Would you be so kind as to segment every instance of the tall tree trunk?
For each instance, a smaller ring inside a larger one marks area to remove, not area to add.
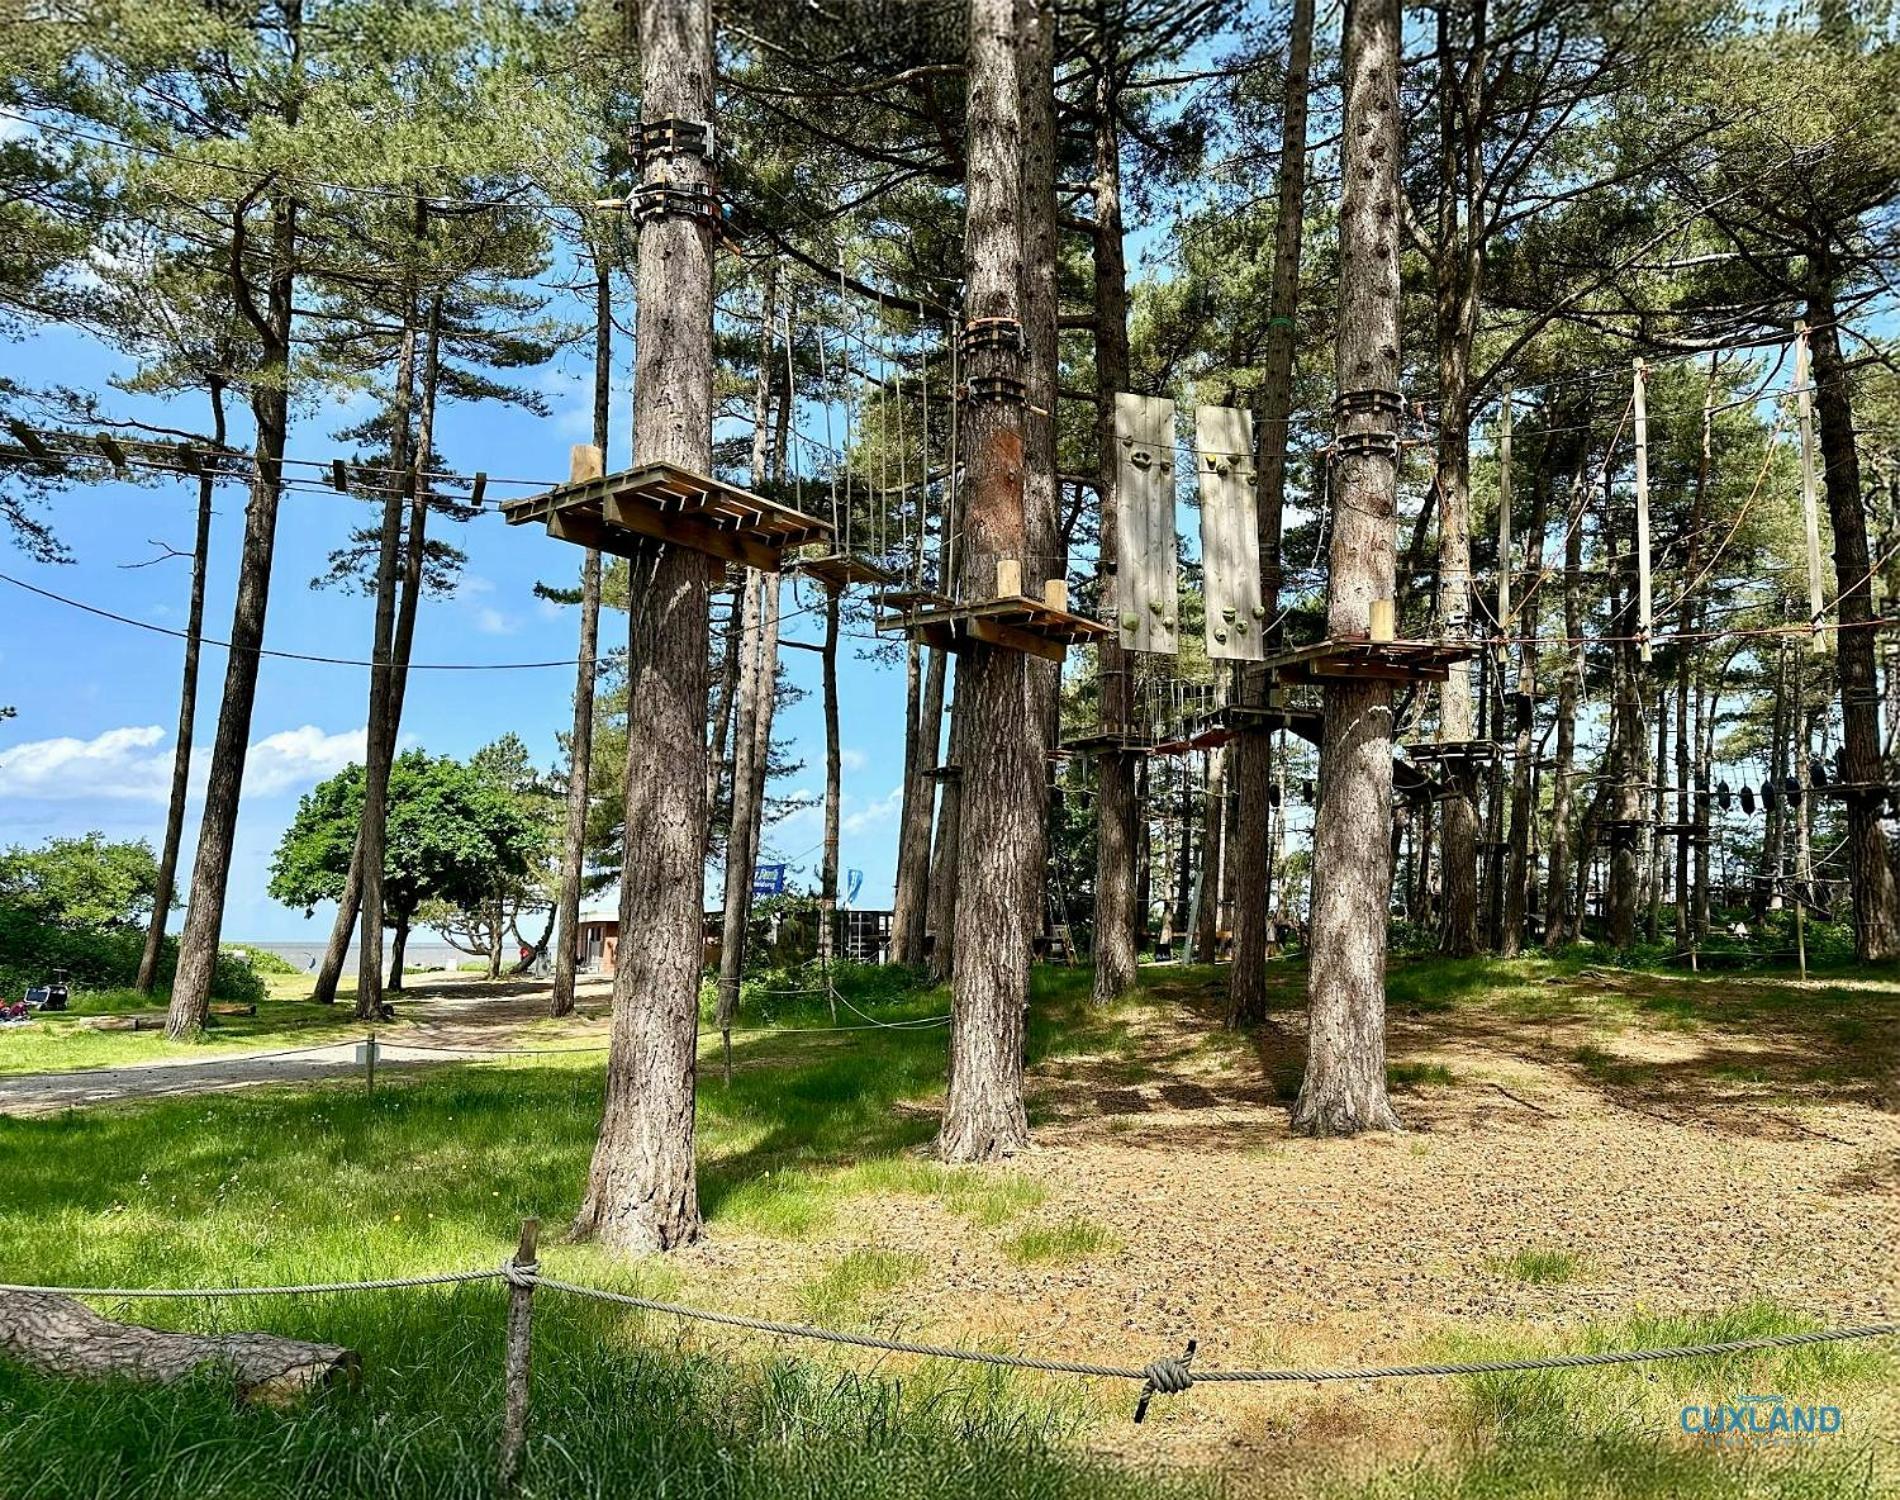
[[[1278,177],[1273,277],[1269,295],[1269,317],[1256,422],[1257,534],[1269,651],[1280,645],[1281,548],[1304,214],[1309,86],[1314,0],[1293,0],[1284,91],[1282,142]],[[1234,861],[1234,952],[1229,985],[1228,1024],[1253,1025],[1265,1020],[1267,1003],[1265,966],[1272,920],[1270,851],[1275,820],[1270,799],[1274,782],[1272,730],[1243,721],[1236,751],[1237,832]],[[1268,673],[1241,666],[1241,702],[1253,708],[1266,706],[1271,688]]]
[[[1767,894],[1766,907],[1780,911],[1785,901],[1787,830],[1791,810],[1786,796],[1789,761],[1787,747],[1789,736],[1789,638],[1777,637],[1769,752],[1769,779],[1774,794],[1767,810],[1759,878]]]
[[[1581,935],[1581,908],[1573,906],[1571,821],[1573,812],[1576,723],[1583,692],[1585,664],[1581,601],[1582,517],[1590,486],[1580,472],[1574,483],[1566,526],[1564,563],[1561,583],[1565,642],[1563,667],[1560,678],[1554,761],[1552,816],[1546,895],[1545,949],[1553,954]],[[1586,444],[1581,461],[1588,461]]]
[[[1829,259],[1824,251],[1810,257],[1815,276],[1808,300],[1812,378],[1829,513],[1833,534],[1837,596],[1836,660],[1841,703],[1848,863],[1853,896],[1856,956],[1863,962],[1884,961],[1900,953],[1900,903],[1887,839],[1880,826],[1886,796],[1880,738],[1872,579],[1849,375],[1842,360]]]
[[[1055,82],[1057,0],[1022,0],[1021,104],[1023,144],[1023,301],[1026,401],[1024,432],[1025,587],[1037,595],[1048,580],[1067,579],[1067,556],[1062,532],[1055,415],[1058,403],[1058,339],[1057,110]],[[1048,773],[1060,743],[1061,664],[1033,657],[1026,660],[1029,726],[1039,761],[1037,841],[1030,857],[1037,893],[1031,913],[1032,932],[1043,930],[1050,906],[1045,894],[1049,867]]]
[[[153,909],[136,977],[137,992],[148,996],[153,992],[167,923],[175,892],[176,874],[189,791],[190,770],[215,481],[208,469],[200,475],[185,651],[181,676],[180,703],[166,827],[153,898]],[[213,418],[213,444],[220,452],[225,444],[227,428],[223,378],[213,375],[207,383]]]
[[[951,707],[948,740],[948,755],[938,803],[936,834],[932,852],[929,892],[929,929],[934,938],[929,957],[931,978],[940,983],[948,980],[954,971],[955,917],[959,877],[957,865],[960,852],[964,715],[961,704],[964,676],[962,666],[955,667],[956,697]]]
[[[1034,861],[1043,837],[1044,770],[1024,654],[973,642],[963,654],[958,706],[966,715],[964,764],[982,768],[965,781],[959,871],[969,877],[957,900],[950,1078],[937,1150],[946,1161],[967,1162],[1005,1156],[1027,1145],[1028,1129],[1022,1091],[1024,1019],[1028,990],[1031,932],[1041,874]],[[1011,0],[971,0],[968,79],[966,250],[968,318],[1021,319],[1024,253],[1020,37]],[[999,560],[1023,557],[1026,546],[1023,411],[1005,399],[969,400],[962,427],[968,438],[966,552],[971,564],[966,586],[994,594]],[[1021,356],[1003,347],[973,349],[971,377],[1021,378]]]
[[[721,791],[729,757],[728,752],[737,699],[742,632],[740,624],[740,591],[734,589],[721,645],[719,674],[711,692],[711,741],[707,759],[705,791],[710,824],[717,819],[722,804]]]
[[[581,574],[580,625],[559,893],[556,916],[558,935],[549,1014],[559,1018],[574,1011],[581,889],[585,872],[602,570],[600,553],[591,547],[584,552]],[[605,463],[611,432],[612,348],[613,327],[610,264],[604,247],[595,246],[595,318],[593,442]]]
[[[630,577],[628,758],[623,869],[644,876],[622,880],[605,1111],[574,1232],[632,1254],[674,1248],[697,1239],[701,1224],[696,1188],[694,1119],[706,807],[705,773],[711,561],[701,554],[667,546],[635,560]],[[671,211],[641,222],[638,251],[634,449],[642,462],[670,462],[702,473],[711,469],[713,398],[712,301],[713,229],[699,218]],[[712,121],[714,52],[711,0],[639,0],[643,117]],[[643,185],[703,190],[711,187],[711,164],[701,156],[652,153],[643,164]]]
[[[1220,874],[1223,858],[1226,764],[1227,757],[1224,748],[1217,747],[1207,752],[1206,793],[1202,820],[1199,905],[1194,932],[1195,960],[1203,964],[1215,963],[1219,928]]]
[[[256,427],[255,472],[247,507],[223,696],[214,740],[187,910],[167,1020],[167,1034],[175,1039],[198,1035],[205,1024],[216,969],[266,616],[289,421],[290,352],[297,243],[296,200],[287,196],[273,200],[268,302],[255,330],[263,346],[260,371],[249,392]],[[301,23],[300,6],[292,2],[288,23],[294,35]],[[233,244],[234,275],[243,276],[241,245]]]
[[[839,935],[841,766],[838,664],[837,660],[840,622],[838,589],[827,588],[824,614],[825,624],[821,662],[823,713],[826,737],[825,778],[821,875],[819,952],[827,962],[836,956]]]
[[[1321,794],[1314,822],[1308,1056],[1292,1123],[1296,1131],[1324,1137],[1399,1126],[1386,1092],[1385,999],[1386,928],[1391,876],[1392,688],[1389,682],[1342,680],[1327,685],[1320,767]],[[1344,146],[1336,379],[1338,391],[1398,390],[1400,375],[1399,195],[1401,7],[1398,0],[1348,0],[1344,23]],[[1343,454],[1336,467],[1328,603],[1328,635],[1364,634],[1373,602],[1393,600],[1396,565],[1397,435],[1393,418],[1363,409],[1341,411],[1340,435],[1390,433],[1392,450]]]
[[[1611,572],[1613,677],[1610,758],[1613,793],[1609,882],[1606,906],[1606,940],[1613,949],[1627,949],[1635,943],[1640,887],[1639,829],[1642,819],[1640,775],[1643,736],[1634,633],[1634,595],[1617,570],[1619,552],[1610,503],[1610,479],[1606,468],[1604,551]]]
[[[906,940],[922,892],[915,852],[927,789],[922,773],[922,708],[925,646],[912,639],[905,649],[905,712],[903,738],[903,765],[892,917],[892,961],[900,963],[910,962]],[[927,863],[921,869],[927,881]]]
[[[734,741],[731,814],[726,845],[721,953],[719,966],[717,1021],[728,1043],[736,1014],[745,962],[756,857],[753,829],[760,816],[761,771],[769,753],[770,711],[762,706],[775,692],[776,658],[768,663],[765,648],[764,575],[748,568],[741,585],[744,591],[738,615],[741,657]],[[765,273],[757,377],[755,381],[750,477],[755,491],[764,485],[771,428],[771,339],[775,316],[776,277],[769,263]],[[828,609],[836,594],[827,590]],[[821,930],[821,953],[826,941]]]
[[[906,810],[907,824],[899,855],[898,899],[893,919],[893,958],[896,963],[915,965],[924,962],[926,933],[932,893],[931,846],[937,783],[932,775],[939,767],[947,653],[933,648],[928,650],[917,730],[916,786]]]
[[[393,927],[390,970],[387,988],[392,993],[401,992],[405,986],[403,979],[407,944],[411,929],[411,914],[405,911],[395,911],[391,916]]]
[[[1524,541],[1525,591],[1511,591],[1519,602],[1515,619],[1500,622],[1507,639],[1515,631],[1518,641],[1515,691],[1511,699],[1513,742],[1509,847],[1504,910],[1499,949],[1506,956],[1517,956],[1523,949],[1531,899],[1536,882],[1533,828],[1536,812],[1534,789],[1534,725],[1537,690],[1538,639],[1541,616],[1541,580],[1556,452],[1551,435],[1546,434],[1533,472],[1530,523]],[[1581,445],[1564,445],[1568,449],[1581,455]],[[1508,560],[1500,558],[1500,566],[1510,566]]]
[[[1129,385],[1129,351],[1118,124],[1117,34],[1106,26],[1108,5],[1097,5],[1099,54],[1095,60],[1094,99],[1093,251],[1099,493],[1099,569],[1104,580],[1113,579],[1118,565],[1117,462],[1114,434],[1114,395]],[[1097,865],[1095,882],[1092,995],[1098,1003],[1110,1002],[1135,986],[1139,937],[1147,916],[1137,899],[1137,807],[1134,758],[1111,745],[1097,757]],[[1111,733],[1131,729],[1133,659],[1112,633],[1097,645],[1102,728]]]
[[[367,718],[363,809],[355,856],[360,862],[360,929],[355,1014],[360,1020],[379,1016],[382,1007],[384,905],[383,901],[389,786],[395,746],[390,723],[394,639],[404,510],[408,494],[420,486],[420,463],[412,459],[409,447],[416,358],[417,297],[412,283],[406,306],[393,403],[392,474],[383,508],[375,586],[376,601]]]

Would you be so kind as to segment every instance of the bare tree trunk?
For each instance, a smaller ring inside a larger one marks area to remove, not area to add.
[[[1769,750],[1769,778],[1772,791],[1766,817],[1759,878],[1767,894],[1766,908],[1779,911],[1784,903],[1789,805],[1786,794],[1789,771],[1788,743],[1790,718],[1789,703],[1789,642],[1787,636],[1777,637]]]
[[[267,608],[289,420],[289,365],[297,236],[295,199],[287,196],[273,202],[267,307],[255,330],[263,345],[260,377],[253,382],[250,398],[256,425],[255,474],[247,507],[223,696],[214,740],[187,911],[167,1021],[167,1034],[175,1039],[200,1034],[207,1017],[217,961]],[[294,31],[301,26],[301,7],[293,3],[288,24]]]
[[[1580,472],[1574,483],[1566,530],[1562,588],[1565,646],[1558,701],[1551,829],[1546,896],[1545,949],[1553,954],[1580,936],[1582,910],[1573,906],[1571,825],[1577,717],[1584,687],[1581,584],[1583,507],[1588,497],[1589,483]],[[1579,461],[1587,461],[1587,444]]]
[[[931,848],[936,782],[932,774],[939,766],[947,653],[929,648],[917,730],[916,786],[907,810],[907,831],[900,849],[898,899],[893,921],[893,961],[913,965],[924,962],[926,929],[932,896]]]
[[[384,905],[383,901],[389,785],[395,747],[390,721],[394,640],[401,541],[407,487],[419,486],[418,463],[412,461],[409,447],[415,371],[417,306],[413,285],[406,305],[393,402],[392,479],[383,507],[375,590],[376,601],[367,718],[363,808],[355,858],[360,862],[360,931],[355,1015],[361,1020],[377,1016],[382,1006]]]
[[[185,651],[181,676],[180,705],[166,827],[153,898],[153,909],[136,977],[136,989],[145,996],[153,993],[167,922],[173,902],[189,785],[215,478],[208,469],[200,475]],[[208,384],[213,420],[213,444],[222,451],[227,434],[223,379],[213,375]]]
[[[1200,877],[1200,899],[1194,936],[1196,962],[1212,965],[1216,959],[1220,889],[1219,874],[1222,867],[1225,799],[1226,751],[1217,747],[1207,752],[1206,800],[1202,822]]]
[[[390,972],[386,988],[393,993],[401,992],[404,987],[404,971],[406,956],[406,948],[411,929],[411,915],[406,912],[394,912],[392,916],[394,930],[391,949]]]
[[[1884,961],[1900,953],[1900,902],[1887,839],[1880,826],[1886,794],[1879,725],[1880,694],[1876,671],[1872,579],[1849,372],[1844,368],[1827,254],[1811,257],[1815,282],[1808,299],[1812,377],[1834,550],[1838,621],[1836,655],[1841,706],[1848,864],[1853,896],[1856,957],[1863,962]]]
[[[630,581],[628,758],[624,867],[645,877],[622,882],[605,1111],[574,1233],[632,1254],[674,1248],[697,1239],[701,1227],[693,1151],[706,807],[705,764],[708,699],[708,601],[713,568],[706,556],[669,546],[635,561]],[[706,472],[712,464],[712,230],[702,219],[677,212],[648,216],[639,227],[634,449],[642,458]],[[713,121],[713,47],[711,0],[639,0],[643,117]],[[645,160],[642,183],[694,190],[710,188],[711,164],[702,156],[653,153]]]
[[[559,894],[556,914],[558,937],[549,1014],[559,1018],[574,1011],[581,888],[585,872],[602,570],[600,552],[589,547],[584,554],[581,573],[580,626]],[[610,265],[604,247],[594,247],[595,288],[595,320],[593,442],[605,461],[611,433],[612,344],[613,329]]]
[[[1023,149],[1023,300],[1026,402],[1024,414],[1024,585],[1037,595],[1047,580],[1067,578],[1067,557],[1062,532],[1055,415],[1058,404],[1058,342],[1057,109],[1054,79],[1058,6],[1055,0],[1022,0],[1021,104]],[[1038,758],[1036,844],[1029,857],[1037,892],[1030,915],[1032,933],[1044,929],[1049,907],[1046,891],[1049,865],[1048,769],[1060,744],[1061,663],[1031,657],[1025,663],[1028,680],[1028,722]]]
[[[1292,1124],[1301,1133],[1324,1136],[1399,1127],[1386,1091],[1384,995],[1387,917],[1391,876],[1392,688],[1389,682],[1342,680],[1327,685],[1320,769],[1321,794],[1314,825],[1308,1057]],[[1338,391],[1398,390],[1400,374],[1399,200],[1401,7],[1398,0],[1348,0],[1343,30],[1345,119],[1336,377]],[[1328,605],[1328,635],[1366,633],[1373,602],[1393,599],[1396,559],[1397,436],[1392,418],[1362,407],[1342,411],[1339,435],[1380,434],[1359,452],[1343,455],[1336,466]]]
[[[1611,571],[1613,676],[1610,757],[1613,803],[1610,825],[1610,867],[1606,906],[1606,940],[1613,949],[1627,949],[1635,943],[1640,879],[1638,836],[1642,816],[1640,770],[1643,736],[1637,674],[1633,594],[1617,571],[1618,545],[1609,502],[1609,474],[1606,467],[1606,517],[1603,525],[1604,551]]]
[[[721,647],[721,663],[717,681],[712,692],[711,739],[706,768],[706,798],[710,823],[716,820],[720,809],[722,781],[726,771],[739,682],[741,630],[739,593],[735,588]]]
[[[1511,700],[1514,717],[1509,859],[1499,950],[1506,956],[1517,956],[1523,949],[1531,897],[1537,881],[1532,833],[1536,813],[1533,770],[1538,641],[1541,612],[1540,573],[1543,561],[1555,459],[1551,436],[1546,433],[1533,474],[1533,490],[1528,532],[1524,540],[1525,593],[1512,592],[1520,601],[1516,619],[1500,622],[1507,636],[1514,630],[1519,638],[1515,692]]]
[[[834,587],[826,589],[825,630],[821,660],[823,711],[826,735],[826,775],[823,816],[823,838],[821,875],[819,953],[828,963],[837,953],[840,856],[841,762],[838,667],[837,662],[839,631],[839,593]]]
[[[1105,579],[1114,577],[1119,555],[1113,397],[1129,383],[1126,270],[1123,236],[1116,57],[1119,35],[1106,27],[1107,4],[1097,6],[1098,21],[1103,21],[1095,62],[1094,109],[1093,245],[1098,467],[1100,482],[1099,569]],[[1137,976],[1139,934],[1146,920],[1137,898],[1137,807],[1134,758],[1112,746],[1100,753],[1097,764],[1097,867],[1095,880],[1092,995],[1098,1004],[1112,1001],[1133,987]],[[1133,660],[1112,633],[1097,645],[1103,730],[1124,731],[1131,727]]]
[[[1309,84],[1313,25],[1313,0],[1292,0],[1277,195],[1273,278],[1269,296],[1269,318],[1256,423],[1257,533],[1269,651],[1280,644],[1281,548],[1304,214]],[[1267,1000],[1265,967],[1272,916],[1270,904],[1272,827],[1273,733],[1266,727],[1243,722],[1236,750],[1237,829],[1234,862],[1234,948],[1227,1016],[1229,1026],[1253,1025],[1265,1020]],[[1241,702],[1252,707],[1265,706],[1271,688],[1267,672],[1241,665]]]
[[[927,840],[928,823],[922,818],[928,787],[922,776],[922,707],[925,647],[913,639],[905,649],[905,712],[903,746],[903,774],[895,871],[892,925],[892,961],[909,963],[907,938],[922,893],[920,886],[927,881],[927,862],[920,868],[915,856],[920,825]]]
[[[958,867],[969,878],[957,901],[950,1079],[937,1151],[947,1161],[968,1162],[1008,1155],[1028,1144],[1028,1129],[1022,1093],[1024,1017],[1028,992],[1031,930],[1041,872],[1034,864],[1042,840],[1044,771],[1032,709],[1027,658],[1023,654],[973,642],[963,654],[958,696],[965,723],[966,763],[982,767],[967,782]],[[966,254],[968,318],[1019,319],[1022,308],[1023,234],[1020,40],[1012,0],[971,0],[969,42]],[[998,560],[1022,557],[1026,546],[1023,411],[1007,399],[968,400],[962,428],[968,437],[966,548],[976,589],[993,591]],[[973,349],[971,377],[1021,378],[1021,355],[1005,348]]]
[[[752,889],[756,865],[754,826],[759,820],[764,764],[769,754],[770,710],[763,706],[775,692],[776,659],[768,663],[765,647],[764,575],[748,568],[743,577],[738,622],[740,661],[732,775],[732,796],[724,872],[724,901],[718,985],[717,1022],[728,1043],[737,1008],[748,943]],[[764,484],[771,427],[771,331],[774,323],[776,279],[768,264],[762,298],[761,334],[754,394],[751,482],[755,490]],[[819,951],[828,957],[822,922]],[[827,610],[835,606],[835,592],[827,590]]]
[[[930,976],[939,983],[948,980],[954,970],[954,944],[958,878],[957,863],[961,837],[963,713],[957,701],[953,701],[949,723],[947,774],[941,785],[932,858],[929,897],[929,927],[934,939],[930,955]],[[957,699],[961,698],[963,671],[960,665],[956,668]]]

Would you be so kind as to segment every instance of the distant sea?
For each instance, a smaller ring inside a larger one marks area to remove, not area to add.
[[[326,945],[322,942],[248,942],[234,941],[229,946],[271,953],[301,971],[313,971],[320,964]],[[405,966],[410,969],[437,967],[453,971],[460,963],[477,961],[470,956],[442,943],[419,942],[412,939],[405,952]],[[357,948],[353,945],[346,960],[344,973],[353,973],[358,963]],[[512,960],[513,954],[505,954],[505,959]]]

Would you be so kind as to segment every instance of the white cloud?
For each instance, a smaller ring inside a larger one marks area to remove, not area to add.
[[[841,829],[845,834],[856,835],[871,827],[888,822],[898,817],[902,808],[903,790],[901,784],[892,789],[882,798],[844,816],[841,820]]]
[[[163,803],[169,796],[173,759],[166,732],[156,724],[109,729],[89,740],[64,737],[21,743],[0,751],[0,797],[39,801],[100,800]],[[311,724],[272,734],[253,744],[247,754],[244,793],[253,796],[268,796],[312,785],[363,757],[364,729],[330,734]],[[194,800],[201,798],[209,764],[209,749],[201,748],[193,753],[191,787]]]
[[[40,800],[95,799],[164,801],[169,784],[171,756],[155,749],[167,738],[164,730],[157,725],[112,728],[89,740],[64,737],[20,743],[0,752],[0,796]]]
[[[495,608],[484,606],[475,611],[475,628],[481,633],[491,635],[511,635],[517,632],[520,626],[518,618]]]
[[[312,785],[365,758],[366,730],[362,728],[329,735],[311,724],[280,732],[252,744],[247,755],[244,792],[261,797]],[[194,781],[201,781],[209,756],[194,755]]]
[[[839,748],[840,762],[843,770],[853,772],[862,770],[868,762],[865,754],[860,750],[848,746]]]

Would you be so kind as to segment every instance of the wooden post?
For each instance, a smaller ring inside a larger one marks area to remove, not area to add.
[[[1817,471],[1814,419],[1813,387],[1807,322],[1801,319],[1796,325],[1794,382],[1799,422],[1803,505],[1810,602],[1810,652],[1823,655],[1827,646],[1820,629],[1825,608],[1819,533]]]
[[[364,1042],[359,1050],[359,1054],[365,1065],[366,1095],[373,1097],[375,1082],[375,1073],[379,1044],[377,1036],[373,1032],[367,1034]]]
[[[578,484],[603,477],[604,461],[602,449],[594,444],[577,444],[572,446],[570,456],[570,483]]]
[[[1499,460],[1497,619],[1498,635],[1507,637],[1510,626],[1512,571],[1511,558],[1512,536],[1512,459],[1513,393],[1507,386],[1503,396],[1498,444]]]
[[[1805,926],[1804,921],[1805,897],[1797,891],[1795,905],[1795,928],[1801,979],[1805,981],[1807,977],[1807,965],[1805,949]]]
[[[499,1464],[500,1488],[505,1495],[518,1490],[526,1441],[530,1392],[532,1303],[534,1285],[531,1280],[511,1280],[505,1350],[504,1383],[505,1405]],[[518,1246],[510,1265],[512,1270],[532,1272],[537,1268],[538,1218],[523,1219]]]
[[[1396,616],[1395,601],[1391,598],[1375,598],[1368,603],[1368,637],[1373,641],[1382,642],[1394,640],[1396,635]]]
[[[1636,501],[1636,557],[1638,573],[1638,627],[1640,660],[1645,663],[1651,662],[1652,595],[1647,430],[1646,384],[1647,374],[1645,362],[1639,357],[1633,361],[1633,393]]]

